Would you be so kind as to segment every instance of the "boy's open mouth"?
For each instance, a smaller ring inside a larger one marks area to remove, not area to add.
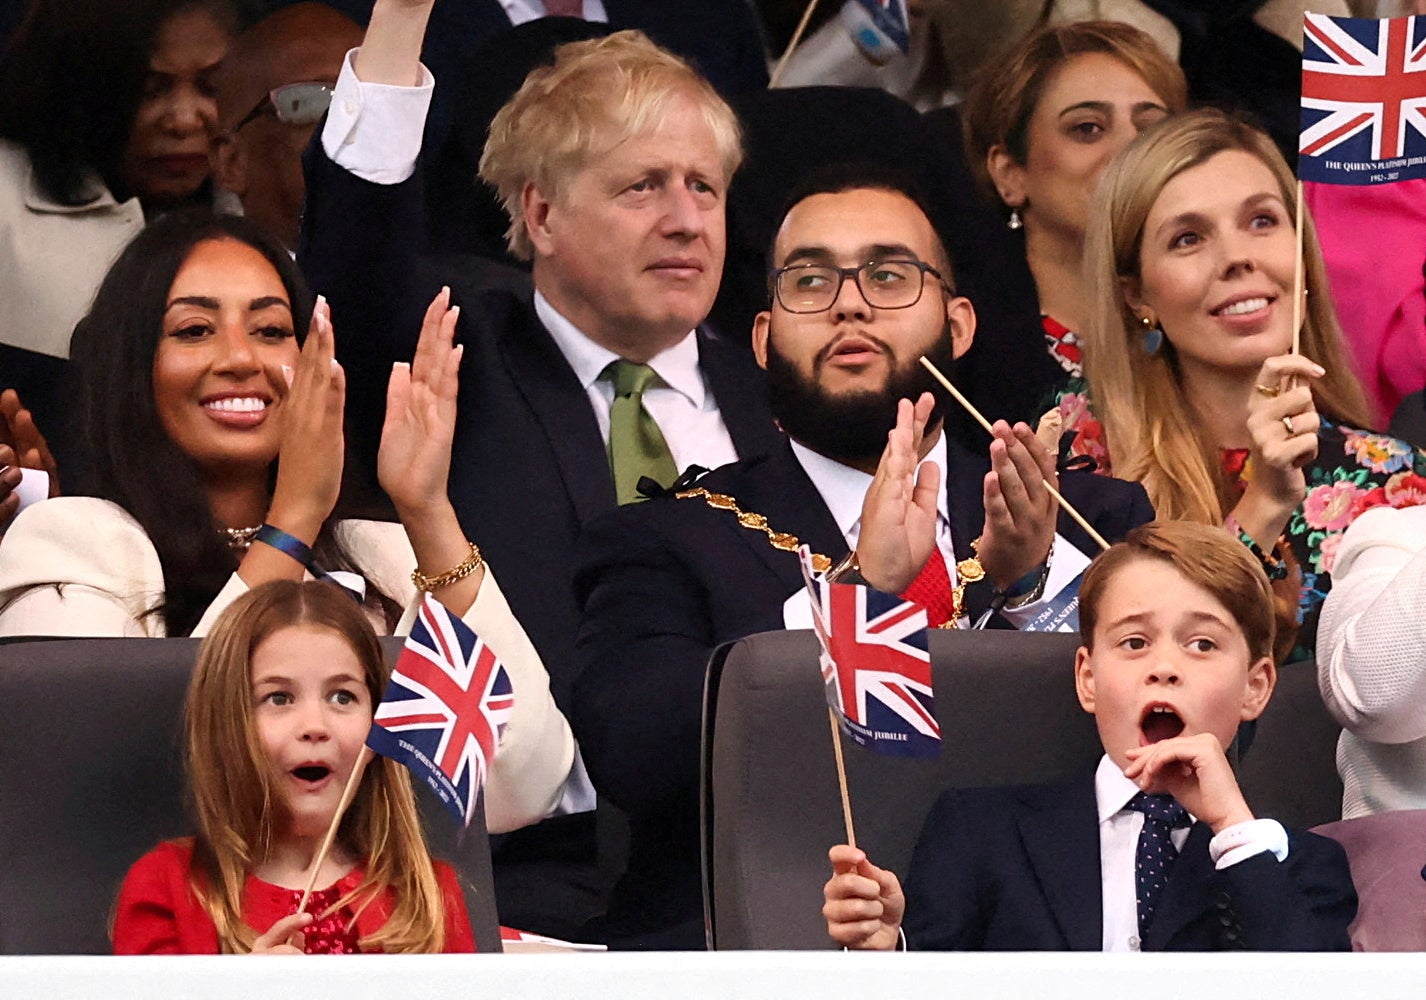
[[[1186,729],[1182,719],[1170,706],[1163,704],[1152,704],[1146,708],[1141,724],[1141,730],[1143,737],[1143,746],[1179,736]]]
[[[318,764],[310,764],[294,768],[291,772],[295,777],[302,781],[315,783],[324,779],[331,773],[331,768]]]

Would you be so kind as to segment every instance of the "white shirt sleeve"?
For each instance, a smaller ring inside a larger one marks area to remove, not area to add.
[[[1289,843],[1285,829],[1278,821],[1270,819],[1255,819],[1230,826],[1217,833],[1209,842],[1209,852],[1217,870],[1222,870],[1264,852],[1271,851],[1280,863],[1288,857]]]
[[[336,164],[356,176],[373,183],[388,185],[400,183],[412,175],[420,153],[424,128],[434,88],[434,77],[426,67],[420,66],[420,83],[413,87],[366,83],[357,78],[354,67],[355,48],[347,53],[337,80],[322,137],[323,149]]]

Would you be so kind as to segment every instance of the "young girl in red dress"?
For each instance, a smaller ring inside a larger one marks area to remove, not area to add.
[[[459,885],[450,866],[431,860],[421,831],[409,774],[396,762],[378,756],[367,766],[302,913],[297,906],[311,878],[311,867],[353,767],[361,766],[365,738],[389,674],[374,630],[356,602],[333,583],[276,581],[251,590],[224,612],[199,652],[185,711],[187,775],[198,834],[158,845],[131,868],[119,893],[113,930],[116,954],[439,952],[473,952],[473,938]]]

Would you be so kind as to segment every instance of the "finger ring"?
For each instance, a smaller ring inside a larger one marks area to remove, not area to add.
[[[1259,393],[1265,397],[1270,398],[1274,398],[1278,396],[1281,390],[1276,387],[1260,384],[1256,384],[1254,388]]]
[[[1294,436],[1296,432],[1290,416],[1283,416],[1281,419],[1284,426],[1289,437]]]

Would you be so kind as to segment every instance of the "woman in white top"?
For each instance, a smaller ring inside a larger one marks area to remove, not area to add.
[[[1348,528],[1339,547],[1333,574],[1334,584],[1322,611],[1317,649],[1319,687],[1329,711],[1345,728],[1338,745],[1337,764],[1344,785],[1343,818],[1391,810],[1426,808],[1426,506],[1402,508],[1381,507],[1366,511]]]
[[[508,666],[515,688],[515,711],[490,780],[486,809],[492,830],[510,829],[541,818],[553,804],[572,763],[574,742],[551,698],[543,665],[457,521],[446,494],[460,348],[451,346],[456,316],[443,292],[428,310],[414,362],[393,369],[377,470],[402,524],[335,518],[343,462],[344,373],[334,358],[333,330],[324,303],[313,306],[296,267],[283,249],[245,219],[177,212],[146,228],[115,262],[75,335],[73,355],[93,476],[91,495],[44,500],[21,513],[0,545],[0,635],[201,635],[233,598],[260,583],[340,570],[361,574],[368,612],[391,632],[413,614],[417,583],[466,620]]]

